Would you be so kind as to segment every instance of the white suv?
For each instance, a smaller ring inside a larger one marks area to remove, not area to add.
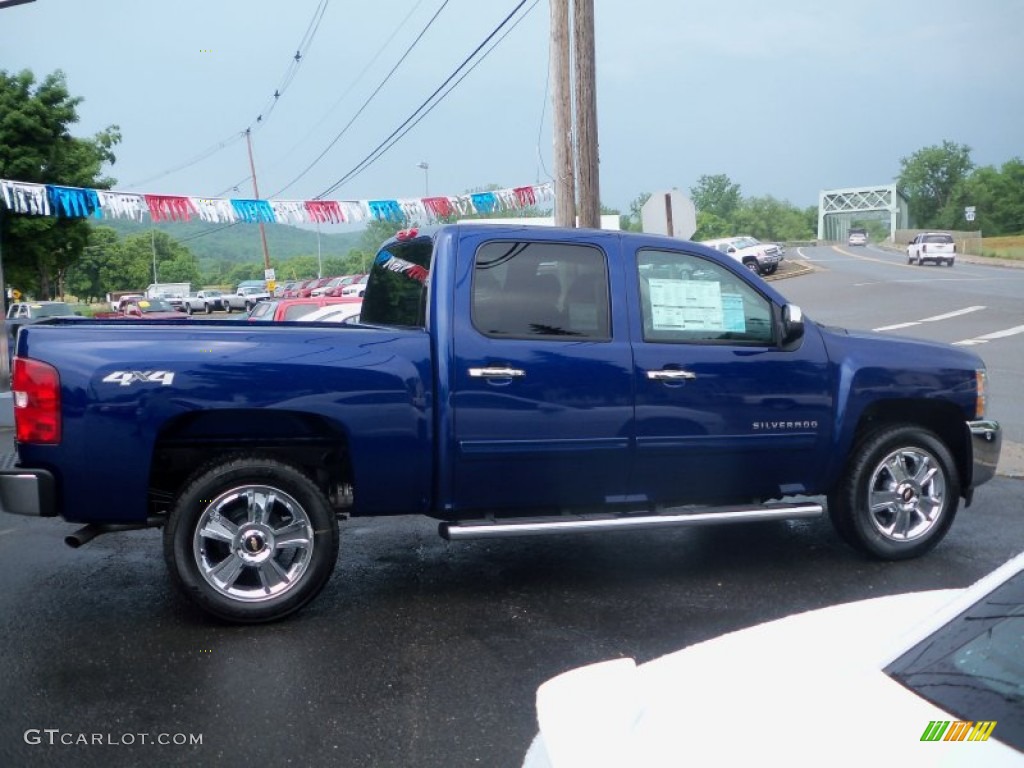
[[[909,244],[907,250],[908,264],[915,264],[922,265],[927,261],[931,261],[936,264],[945,264],[952,267],[955,262],[956,246],[952,235],[944,232],[925,232],[917,235]]]

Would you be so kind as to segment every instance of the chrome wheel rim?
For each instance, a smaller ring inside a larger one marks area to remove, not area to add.
[[[890,540],[900,542],[912,541],[925,535],[938,523],[945,505],[947,490],[945,477],[935,456],[920,448],[900,448],[887,455],[877,466],[872,474],[868,488],[868,500],[871,524],[878,533]]]
[[[262,602],[278,598],[296,587],[309,567],[314,545],[314,531],[308,515],[300,503],[278,488],[260,485],[245,485],[224,492],[210,502],[200,515],[193,537],[193,554],[200,573],[206,582],[220,594],[233,600],[247,602]]]

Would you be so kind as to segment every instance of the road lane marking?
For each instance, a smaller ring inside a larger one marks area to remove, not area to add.
[[[871,329],[874,331],[882,331],[893,330],[916,326],[922,323],[933,322],[945,320],[986,309],[986,306],[973,306],[957,310],[916,321],[907,322]]]
[[[872,329],[875,332],[893,330],[905,328],[915,326],[920,324],[920,321],[912,321],[903,323],[880,327]]]
[[[931,322],[940,321],[986,309],[986,307],[980,305],[978,306],[973,306],[939,315],[923,319],[921,322]]]
[[[1024,333],[1024,325],[1022,325],[1000,331],[994,332],[970,339],[954,342],[952,343],[955,345],[969,346],[987,343],[988,341],[996,339],[1004,338]]]

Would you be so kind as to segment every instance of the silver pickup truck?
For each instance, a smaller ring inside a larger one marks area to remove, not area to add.
[[[248,311],[260,301],[266,300],[270,298],[270,293],[265,289],[254,286],[243,286],[238,288],[235,294],[226,295],[223,297],[226,301],[228,313],[236,310],[243,311]]]

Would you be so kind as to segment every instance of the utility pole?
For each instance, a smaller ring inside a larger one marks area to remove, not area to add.
[[[550,0],[550,76],[552,84],[554,151],[555,203],[554,217],[556,226],[576,227],[575,178],[572,143],[572,122],[569,17],[569,0]]]
[[[600,228],[599,160],[598,149],[594,20],[594,0],[574,0],[573,15],[573,38],[576,129],[575,133],[577,154],[576,164],[579,192],[578,214],[580,228]]]
[[[247,128],[245,133],[247,141],[248,153],[253,185],[254,195],[255,199],[260,199],[256,173],[253,156],[251,137],[251,129]],[[270,270],[271,266],[268,246],[265,231],[264,223],[260,220],[258,223],[262,243],[264,258],[264,266],[265,270]]]

